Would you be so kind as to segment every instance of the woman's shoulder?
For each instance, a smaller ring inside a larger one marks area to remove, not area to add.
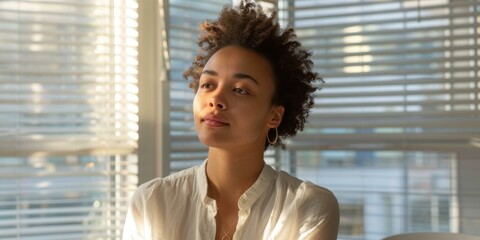
[[[309,181],[304,181],[285,172],[282,171],[278,173],[277,184],[287,189],[295,195],[295,200],[302,202],[302,204],[310,203],[330,206],[338,206],[338,202],[333,192],[326,188],[313,183]]]
[[[168,195],[174,193],[180,193],[182,189],[185,190],[185,187],[191,186],[195,179],[198,166],[195,166],[175,173],[171,175],[164,177],[159,177],[151,180],[140,185],[136,190],[134,194],[134,199],[136,198],[138,200],[143,199],[144,202],[154,196],[163,195]]]

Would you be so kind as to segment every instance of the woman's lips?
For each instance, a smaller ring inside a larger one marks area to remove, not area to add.
[[[202,120],[203,123],[208,126],[213,127],[221,127],[230,125],[226,122],[226,121],[222,119],[211,115],[206,115]]]

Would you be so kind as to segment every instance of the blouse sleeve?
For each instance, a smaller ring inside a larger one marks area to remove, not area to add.
[[[300,228],[300,235],[299,239],[312,240],[336,240],[337,238],[339,226],[339,207],[338,202],[334,195],[329,190],[315,186],[304,194],[311,195],[307,197],[308,200],[300,207],[299,211],[304,213],[305,218]]]
[[[144,203],[142,195],[141,188],[139,188],[134,194],[130,202],[123,230],[122,240],[135,240],[146,239],[145,232],[146,228],[145,224]]]

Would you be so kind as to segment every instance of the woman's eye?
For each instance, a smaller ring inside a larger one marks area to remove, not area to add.
[[[204,83],[199,86],[202,88],[207,89],[211,88],[212,85],[209,83]]]
[[[249,92],[241,88],[236,88],[235,87],[234,92],[242,95],[248,95],[249,93]]]

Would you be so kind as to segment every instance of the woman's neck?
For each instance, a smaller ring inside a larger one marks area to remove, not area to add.
[[[254,184],[261,172],[264,166],[263,151],[232,152],[214,148],[210,148],[209,151],[206,171],[209,184],[209,196],[218,201],[234,203],[236,204],[239,198],[248,188]]]

